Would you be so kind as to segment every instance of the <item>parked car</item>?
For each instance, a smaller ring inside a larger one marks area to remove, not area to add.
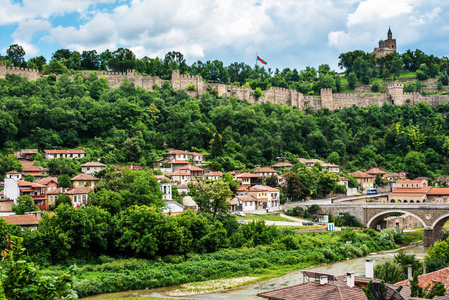
[[[240,224],[238,225],[242,225],[248,223],[244,220],[238,220],[236,221]]]
[[[315,224],[311,221],[304,221],[301,223],[305,226],[308,226],[313,225]]]
[[[246,214],[241,211],[239,211],[235,212],[235,215],[238,216],[242,217],[246,217]]]

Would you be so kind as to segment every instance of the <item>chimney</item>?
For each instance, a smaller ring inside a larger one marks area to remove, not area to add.
[[[347,285],[348,287],[353,288],[355,285],[355,281],[354,272],[348,272],[346,277],[347,281]]]
[[[320,285],[324,285],[328,283],[328,276],[326,275],[321,275],[320,278]]]
[[[366,259],[365,264],[365,277],[372,278],[374,278],[374,263],[372,259]]]
[[[409,280],[413,280],[413,278],[412,265],[408,265],[408,278]]]
[[[426,265],[423,265],[423,275],[426,274]]]

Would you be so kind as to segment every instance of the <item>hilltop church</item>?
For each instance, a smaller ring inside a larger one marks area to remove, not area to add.
[[[388,36],[387,40],[382,40],[382,38],[379,42],[379,47],[374,48],[373,54],[377,57],[381,57],[386,55],[390,53],[396,53],[397,49],[396,44],[396,39],[392,39],[392,32],[390,28],[389,28],[388,32]]]

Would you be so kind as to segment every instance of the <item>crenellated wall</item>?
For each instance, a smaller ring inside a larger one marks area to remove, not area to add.
[[[6,74],[12,74],[28,78],[28,80],[37,80],[39,77],[39,70],[19,67],[11,67],[7,66],[5,62],[0,62],[0,78],[5,78]]]
[[[235,97],[239,99],[245,99],[252,103],[261,103],[268,102],[287,105],[303,110],[309,107],[315,110],[326,108],[333,110],[340,109],[344,107],[350,107],[354,105],[363,107],[367,107],[371,105],[377,105],[381,106],[384,102],[397,105],[416,104],[420,102],[426,103],[433,106],[449,101],[449,97],[437,95],[428,96],[424,96],[418,93],[403,93],[404,84],[400,83],[393,83],[386,85],[387,93],[374,94],[354,93],[333,93],[331,89],[321,89],[320,93],[320,97],[305,95],[297,91],[278,87],[271,87],[267,90],[263,91],[263,95],[258,99],[254,96],[254,92],[251,88],[204,82],[201,76],[187,75],[181,75],[178,69],[172,72],[172,78],[169,82],[175,90],[185,90],[191,97],[197,97],[211,88],[220,96]],[[144,76],[138,74],[133,70],[128,70],[125,72],[99,72],[93,73],[98,77],[107,78],[110,88],[118,88],[122,83],[125,78],[136,85],[148,90],[152,90],[155,84],[162,86],[165,81],[158,77]],[[39,78],[39,74],[38,70],[25,68],[9,67],[4,62],[0,62],[0,78],[5,78],[6,74],[13,74],[28,78],[30,80],[35,80]],[[87,79],[92,73],[82,73]],[[435,81],[434,79],[429,79],[429,83]]]

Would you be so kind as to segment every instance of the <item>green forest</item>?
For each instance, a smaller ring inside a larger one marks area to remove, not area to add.
[[[167,83],[155,91],[146,91],[125,80],[119,89],[109,89],[107,81],[92,76],[85,81],[80,77],[72,82],[65,74],[56,82],[49,77],[32,81],[8,74],[6,79],[0,79],[0,145],[3,156],[0,167],[3,174],[13,168],[14,164],[6,155],[23,148],[49,149],[53,148],[83,148],[89,155],[80,162],[100,158],[105,164],[135,163],[151,167],[170,148],[208,152],[211,169],[219,170],[250,169],[257,165],[266,165],[274,162],[275,157],[282,157],[292,161],[297,157],[316,158],[339,164],[347,171],[377,167],[390,171],[405,171],[410,173],[410,177],[427,176],[432,179],[448,173],[449,141],[447,115],[449,104],[432,107],[426,104],[397,106],[393,105],[372,106],[367,108],[353,107],[332,111],[326,109],[301,111],[291,107],[269,103],[253,104],[234,98],[219,98],[207,92],[197,99],[189,97],[185,91],[176,91]],[[36,161],[42,161],[38,154]]]

